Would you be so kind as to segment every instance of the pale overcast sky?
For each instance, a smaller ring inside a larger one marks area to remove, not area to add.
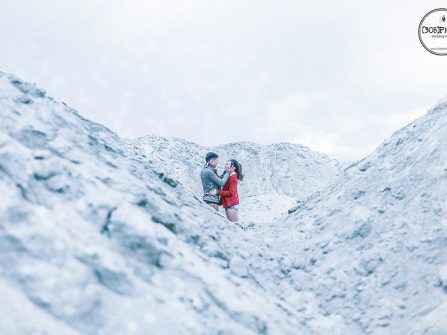
[[[46,0],[0,0],[0,70],[13,73],[46,89],[50,95],[69,104],[86,117],[106,125],[121,136],[133,138],[151,134],[182,137],[207,146],[239,141],[250,141],[266,144],[280,142],[299,143],[343,161],[359,159],[371,152],[396,130],[424,113],[426,109],[447,95],[447,57],[432,55],[421,46],[417,34],[419,22],[428,11],[445,5],[445,1],[371,1],[300,1],[164,0],[160,1],[144,0]]]

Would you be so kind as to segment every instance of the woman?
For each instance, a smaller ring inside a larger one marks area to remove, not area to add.
[[[244,176],[242,172],[242,167],[237,160],[231,159],[225,164],[225,169],[230,175],[222,190],[216,190],[214,189],[209,191],[209,194],[214,195],[219,195],[222,200],[222,205],[225,210],[226,216],[229,221],[233,222],[237,222],[238,220],[239,201],[238,194],[238,180],[242,181]]]

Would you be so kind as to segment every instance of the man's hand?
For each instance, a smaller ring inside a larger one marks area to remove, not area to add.
[[[217,195],[217,190],[215,189],[213,189],[209,191],[208,194],[213,195]]]

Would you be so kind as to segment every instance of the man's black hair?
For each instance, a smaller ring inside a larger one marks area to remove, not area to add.
[[[208,152],[205,157],[205,161],[208,163],[211,159],[217,158],[219,157],[216,153],[212,152]]]

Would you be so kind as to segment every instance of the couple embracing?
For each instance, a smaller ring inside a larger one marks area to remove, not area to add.
[[[236,160],[232,159],[227,162],[224,168],[224,172],[219,175],[217,171],[217,167],[219,156],[213,152],[209,152],[205,158],[206,163],[201,172],[201,177],[204,194],[203,200],[217,211],[219,210],[219,205],[222,205],[225,210],[227,219],[232,222],[237,222],[238,220],[239,201],[238,194],[238,180],[243,180],[242,165]]]

